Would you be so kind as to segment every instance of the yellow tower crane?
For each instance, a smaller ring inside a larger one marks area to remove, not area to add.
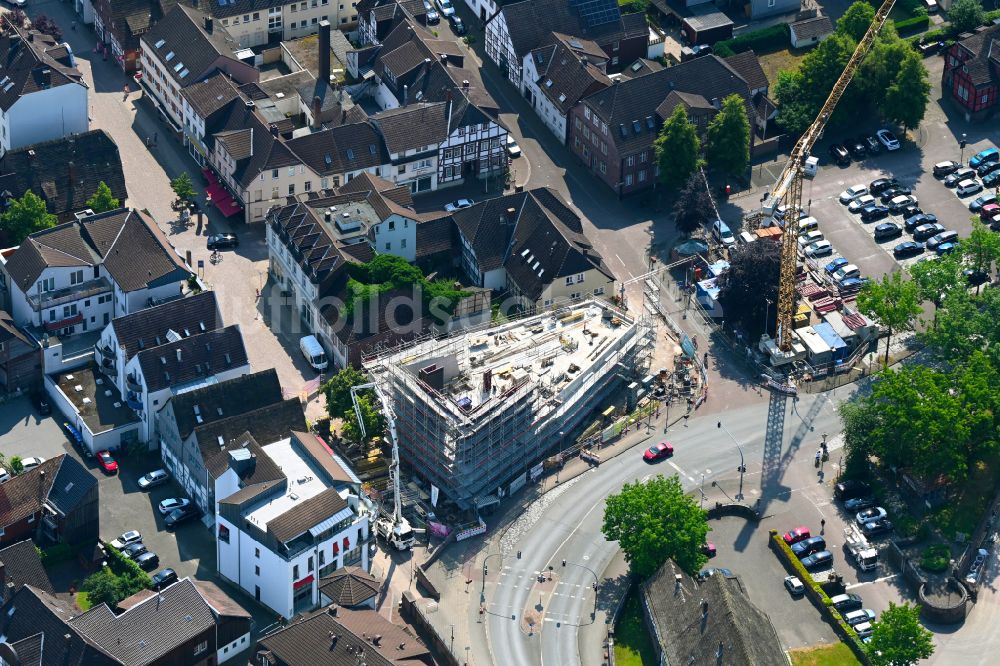
[[[758,227],[764,218],[784,203],[785,207],[785,231],[782,236],[782,247],[777,316],[778,343],[781,350],[786,352],[792,349],[792,324],[797,264],[797,236],[790,221],[797,221],[802,207],[802,183],[805,160],[820,137],[830,117],[863,60],[872,47],[896,0],[886,0],[878,10],[872,23],[858,44],[848,63],[836,82],[817,117],[795,145],[785,166],[773,189],[765,200],[762,209],[746,217],[747,227],[752,230]]]

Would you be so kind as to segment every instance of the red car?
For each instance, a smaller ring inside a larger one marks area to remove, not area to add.
[[[803,540],[811,537],[810,531],[807,527],[801,526],[788,531],[782,536],[788,545],[791,545]]]
[[[1000,214],[1000,205],[993,203],[983,206],[980,210],[980,220],[984,223],[989,224],[992,219],[998,214]]]
[[[645,451],[643,455],[644,460],[648,462],[652,462],[673,456],[674,450],[672,445],[666,442],[662,442],[652,446]]]
[[[97,459],[98,463],[104,472],[110,474],[115,474],[118,470],[118,464],[112,457],[108,450],[102,450],[97,453]]]
[[[710,558],[716,557],[717,551],[715,544],[711,542],[707,542],[701,546],[701,550],[703,554]]]

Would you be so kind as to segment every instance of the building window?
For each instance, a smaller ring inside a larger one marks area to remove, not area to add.
[[[646,179],[646,170],[641,168],[638,172],[638,181],[643,183]]]
[[[406,164],[399,166],[397,170],[397,174],[400,175],[405,174],[406,170]]]
[[[258,547],[256,548],[255,549],[255,558],[260,558],[260,548]]]
[[[79,284],[83,282],[83,270],[78,270],[71,273],[71,285]]]
[[[208,641],[203,641],[196,645],[194,652],[194,655],[200,655],[208,649]]]
[[[259,565],[255,565],[255,574],[256,576],[260,576],[260,569]]]
[[[391,242],[387,242],[386,244],[385,242],[385,250],[386,252],[390,252],[391,250]]]
[[[588,106],[584,106],[584,114],[586,119],[589,120],[591,119],[591,110]]]
[[[643,152],[639,154],[639,159],[640,163],[645,163],[647,160],[647,153],[648,152],[644,151]]]
[[[599,296],[604,294],[605,292],[605,288],[603,287],[597,287],[599,288],[595,288],[594,293],[595,296]]]
[[[293,565],[293,580],[297,580],[299,577],[299,566],[297,565]]]
[[[400,248],[403,249],[405,249],[407,240],[406,239],[402,239],[400,244]]]
[[[626,165],[627,167],[631,167],[635,165],[635,156],[628,156],[626,159]]]
[[[230,530],[225,525],[219,524],[218,536],[219,540],[226,543],[230,543]]]
[[[322,179],[321,177],[321,189],[325,190],[328,189],[329,185],[329,180],[327,177],[323,177]]]
[[[310,556],[307,562],[308,572],[311,572],[310,573],[314,571],[314,560],[312,556]]]
[[[611,65],[618,65],[619,63],[619,58],[618,56],[614,56],[611,60]],[[772,1],[773,3],[773,0],[769,0]]]
[[[568,276],[565,278],[565,282],[566,286],[571,286],[575,283],[574,282],[573,276]]]
[[[600,171],[602,174],[606,174],[607,170],[605,161],[601,160],[599,165]]]
[[[277,179],[279,176],[279,170],[277,169],[273,169],[272,172],[272,179]]]
[[[321,568],[325,563],[325,551],[319,549],[318,554],[318,563]]]
[[[624,182],[625,186],[631,186],[633,183],[633,177],[630,173],[625,176],[625,180]]]
[[[295,194],[295,185],[296,184],[292,183],[288,185],[288,195],[291,196]]]

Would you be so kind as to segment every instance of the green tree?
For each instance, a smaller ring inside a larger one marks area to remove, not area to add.
[[[931,261],[922,261],[915,264],[910,268],[910,274],[918,289],[918,295],[921,300],[930,302],[939,307],[945,295],[958,287],[962,282],[962,262],[961,255],[952,253]]]
[[[913,281],[904,279],[901,272],[884,275],[880,282],[870,282],[864,285],[857,297],[857,304],[859,311],[878,320],[879,323],[887,329],[887,337],[885,357],[885,365],[888,366],[891,338],[894,333],[912,329],[916,319],[921,311],[917,286]]]
[[[874,433],[881,420],[878,410],[869,400],[858,399],[842,403],[838,409],[843,424],[844,440],[844,460],[842,473],[849,478],[867,476],[871,458],[879,453],[880,447]]]
[[[786,131],[796,135],[804,132],[814,120],[817,108],[807,94],[803,75],[799,70],[793,71],[779,71],[773,92],[779,107],[777,118],[777,123]]]
[[[187,202],[193,200],[195,196],[195,192],[192,180],[190,176],[187,172],[183,172],[171,181],[171,188],[182,202]]]
[[[838,32],[851,38],[853,41],[858,42],[864,36],[875,17],[875,10],[872,5],[867,2],[858,1],[853,3],[837,21],[836,28]]]
[[[900,606],[890,601],[887,609],[881,613],[881,617],[873,625],[873,632],[870,642],[863,646],[873,666],[911,666],[931,656],[934,651],[933,634],[919,623],[920,608],[905,602]]]
[[[781,257],[781,247],[779,243],[763,241],[739,246],[730,250],[730,267],[718,277],[717,284],[720,288],[719,300],[726,314],[727,321],[739,325],[748,333],[749,339],[756,340],[763,331],[773,334],[776,320]]]
[[[321,388],[326,398],[326,406],[328,414],[333,418],[339,417],[346,412],[353,410],[353,403],[350,389],[354,386],[366,383],[368,379],[366,375],[352,366],[347,366],[332,376]]]
[[[1000,259],[1000,237],[974,217],[972,221],[972,230],[970,236],[960,242],[960,248],[970,268],[975,271],[990,274],[994,263]]]
[[[714,218],[712,202],[701,173],[695,172],[689,177],[684,186],[680,191],[673,207],[674,220],[678,231],[688,236]]]
[[[358,395],[358,402],[365,428],[365,434],[363,435],[357,421],[357,417],[353,407],[343,414],[342,436],[349,441],[355,443],[360,443],[366,438],[382,435],[386,427],[386,422],[385,418],[377,406],[374,398],[370,395]]]
[[[986,19],[984,9],[978,0],[957,0],[953,3],[948,15],[948,19],[951,25],[953,33],[958,34],[972,31],[985,23]]]
[[[24,470],[23,462],[21,456],[15,455],[10,458],[11,474],[15,476],[21,474]]]
[[[104,181],[100,181],[97,190],[87,201],[85,205],[96,213],[101,213],[119,208],[120,203],[118,199],[114,197],[110,188]]]
[[[729,175],[741,177],[745,175],[750,161],[750,127],[744,99],[734,93],[723,100],[719,112],[707,127],[706,159],[709,165]]]
[[[689,574],[694,575],[707,560],[701,550],[709,530],[705,513],[694,499],[684,493],[678,476],[666,477],[659,475],[644,482],[625,483],[620,493],[607,496],[602,530],[607,540],[618,541],[634,574],[643,580],[654,573],[668,558]]]
[[[82,591],[87,592],[91,605],[107,604],[111,608],[115,608],[118,602],[126,596],[120,579],[110,569],[105,567],[84,579],[81,585]]]
[[[695,125],[689,121],[686,110],[682,104],[678,104],[662,127],[654,144],[660,172],[660,180],[671,189],[680,188],[699,166],[700,142]]]
[[[928,73],[919,54],[911,49],[907,56],[902,60],[894,81],[886,91],[883,112],[887,119],[900,125],[906,130],[918,127],[926,112],[931,86],[928,80]]]
[[[56,216],[48,213],[45,201],[28,189],[21,198],[11,200],[9,208],[0,217],[0,231],[6,233],[8,243],[12,244],[18,244],[31,234],[54,226],[57,222]]]
[[[922,332],[921,337],[935,357],[946,363],[956,365],[961,364],[978,349],[982,349],[985,342],[996,336],[989,333],[996,327],[987,323],[999,321],[991,317],[1000,316],[1000,308],[996,307],[996,300],[993,289],[986,290],[980,298],[974,300],[965,288],[954,288],[943,292],[935,311],[933,328]]]

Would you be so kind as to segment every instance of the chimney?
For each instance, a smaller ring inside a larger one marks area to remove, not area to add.
[[[468,91],[470,86],[470,82],[467,80],[463,80],[462,82],[462,86],[463,90]]]
[[[278,137],[278,133],[279,134],[277,125],[272,123],[269,127],[271,135],[274,137]]]
[[[317,95],[312,98],[312,127],[315,129],[319,129],[321,125],[321,121],[320,117],[322,105],[322,99]]]
[[[347,116],[347,111],[346,109],[342,109],[341,122],[341,124],[346,124]]]
[[[439,54],[442,66],[447,67],[448,63],[448,58],[447,54]]]
[[[211,34],[213,31],[213,16],[204,16],[204,28],[207,33]]]
[[[408,102],[408,85],[404,85],[403,88],[403,95],[402,106],[406,106]]]
[[[319,35],[318,46],[319,50],[318,59],[318,77],[324,84],[329,85],[330,81],[331,71],[330,57],[331,51],[331,27],[329,21],[325,20],[319,22]]]
[[[75,164],[72,160],[67,163],[67,174],[68,180],[71,184],[76,182],[76,171]]]
[[[517,212],[515,208],[511,207],[506,209],[506,213],[505,218],[507,223],[514,224],[516,219],[516,214]]]
[[[589,62],[587,57],[585,56],[581,56],[580,59],[581,67],[585,69],[586,69],[588,62]]]

